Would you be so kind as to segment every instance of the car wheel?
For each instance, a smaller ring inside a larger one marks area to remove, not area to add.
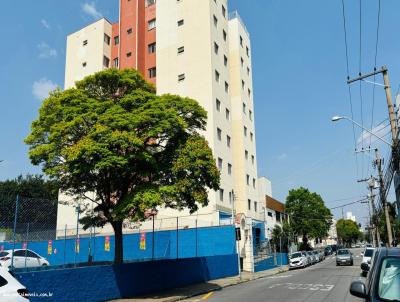
[[[351,261],[350,266],[353,266],[353,261]]]
[[[46,267],[47,265],[48,264],[44,263],[43,262],[42,267]]]
[[[339,266],[339,263],[336,263],[336,266]]]

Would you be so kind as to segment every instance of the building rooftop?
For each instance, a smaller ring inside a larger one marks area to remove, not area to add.
[[[236,10],[231,12],[228,15],[228,20],[238,19],[238,20],[241,24],[245,31],[248,36],[250,37],[250,34],[245,25],[238,12]]]

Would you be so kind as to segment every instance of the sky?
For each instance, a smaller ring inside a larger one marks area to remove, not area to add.
[[[350,106],[347,78],[342,8],[341,0],[229,0],[229,11],[238,10],[251,36],[252,52],[258,171],[259,176],[265,176],[272,181],[273,196],[284,203],[289,190],[303,186],[320,194],[329,208],[355,201],[367,195],[366,184],[356,182],[376,173],[371,164],[374,154],[370,152],[355,153],[355,148],[379,148],[381,156],[387,159],[389,148],[356,128],[348,121],[330,122],[333,115],[349,116],[386,139],[390,140],[384,91],[381,86],[375,86],[375,98],[373,91],[374,85],[365,82],[351,85],[352,106]],[[22,142],[29,132],[31,123],[38,115],[38,108],[48,92],[58,86],[63,87],[64,77],[66,36],[103,16],[112,21],[117,21],[118,0],[69,1],[51,0],[22,0],[17,7],[13,1],[5,1],[0,12],[0,16],[4,26],[0,27],[0,34],[3,38],[0,55],[3,59],[0,71],[0,157],[4,162],[0,163],[0,180],[16,177],[21,174],[41,172],[40,168],[31,165],[27,155],[28,147]],[[375,55],[377,37],[378,1],[361,0],[361,53],[360,48],[360,20],[359,1],[345,1],[345,8],[350,76],[371,72],[375,65]],[[388,65],[393,96],[397,92],[400,81],[400,42],[397,38],[400,1],[384,0],[381,4],[376,66]],[[357,204],[344,207],[344,212],[352,211],[360,223],[365,223],[368,215],[367,204]],[[338,219],[342,214],[341,209],[334,209],[333,213]],[[382,84],[382,78],[379,74],[374,81]],[[393,200],[395,195],[391,192],[388,200]]]

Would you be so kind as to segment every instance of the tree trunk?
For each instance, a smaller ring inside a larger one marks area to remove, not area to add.
[[[117,222],[112,222],[111,224],[114,230],[115,240],[115,249],[114,262],[115,264],[119,264],[123,263],[123,242],[122,225],[122,221],[115,221]]]
[[[302,239],[304,248],[307,249],[308,245],[308,241],[307,234],[303,234],[303,235]]]

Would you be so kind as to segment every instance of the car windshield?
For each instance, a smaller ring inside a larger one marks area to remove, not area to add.
[[[364,254],[365,257],[372,257],[373,253],[374,250],[372,249],[367,249]]]
[[[297,258],[302,256],[302,254],[298,252],[297,253],[293,253],[292,256],[292,258]]]
[[[338,255],[348,255],[349,253],[349,251],[347,250],[339,250],[338,253]]]
[[[387,258],[383,260],[380,273],[379,282],[378,294],[381,299],[385,299],[387,301],[400,301],[400,258]]]
[[[8,255],[8,252],[3,252],[5,251],[1,252],[0,253],[0,257],[3,257]]]

